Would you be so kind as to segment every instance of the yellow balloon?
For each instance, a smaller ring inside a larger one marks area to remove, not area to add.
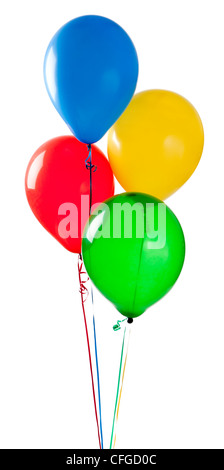
[[[181,96],[173,92],[162,90],[150,90],[136,94],[125,111],[112,127],[109,132],[108,141],[108,155],[114,173],[121,186],[127,191],[144,192],[163,200],[180,188],[189,178],[197,167],[203,150],[204,138],[203,126],[199,115],[191,103]]]

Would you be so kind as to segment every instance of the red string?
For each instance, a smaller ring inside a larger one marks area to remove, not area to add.
[[[99,444],[100,450],[101,448],[101,443],[99,426],[97,410],[95,391],[95,390],[92,365],[91,354],[89,339],[88,329],[87,324],[85,310],[84,302],[87,300],[88,294],[89,294],[88,289],[85,284],[86,284],[89,278],[87,276],[87,279],[83,281],[81,277],[84,273],[86,276],[86,272],[82,270],[83,268],[83,263],[81,254],[80,253],[78,260],[78,269],[80,288],[81,300],[84,319],[87,343],[90,369],[92,386],[93,398],[94,403],[95,413],[97,428]],[[85,294],[87,296],[84,298]]]

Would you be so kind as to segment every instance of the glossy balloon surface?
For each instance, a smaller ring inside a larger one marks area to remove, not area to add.
[[[108,155],[114,174],[123,188],[127,191],[138,191],[150,194],[163,200],[180,188],[189,178],[197,167],[203,151],[204,136],[202,122],[197,112],[190,102],[178,94],[163,90],[150,90],[136,94],[123,114],[110,130],[108,138]]]
[[[47,231],[51,233],[66,249],[77,254],[81,252],[81,237],[84,226],[89,216],[90,173],[85,164],[85,161],[88,156],[88,151],[87,146],[71,136],[64,136],[52,139],[41,146],[34,154],[30,161],[26,171],[25,184],[26,193],[29,204],[35,216]],[[98,204],[114,194],[114,180],[112,171],[109,163],[105,156],[94,144],[92,147],[92,164],[96,165],[96,171],[92,173],[92,204]]]
[[[46,53],[44,64],[44,75],[47,91],[54,105],[75,136],[81,141],[87,143],[93,143],[98,141],[118,118],[129,103],[135,90],[138,74],[138,59],[133,43],[125,31],[116,23],[104,17],[92,15],[88,15],[74,19],[63,26],[51,40]]]
[[[90,224],[85,228],[82,245],[82,252],[85,266],[89,276],[101,293],[112,302],[123,315],[130,317],[136,317],[140,315],[149,307],[156,302],[168,292],[176,281],[181,271],[185,255],[185,244],[183,232],[179,222],[171,210],[159,200],[145,194],[133,193],[125,193],[109,199],[105,204],[99,206],[98,211],[94,211],[90,219]],[[130,212],[119,212],[120,207]]]

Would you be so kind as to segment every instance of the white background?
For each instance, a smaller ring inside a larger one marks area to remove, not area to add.
[[[78,1],[74,0],[8,1],[1,6],[1,130],[0,165],[1,215],[1,245],[0,264],[2,273],[0,303],[1,314],[0,331],[0,447],[5,448],[97,448],[97,438],[92,400],[88,360],[76,270],[76,257],[59,245],[38,223],[29,209],[24,193],[24,177],[26,166],[33,153],[43,142],[57,135],[69,134],[68,129],[53,107],[44,87],[42,66],[45,50],[52,36],[60,26],[72,18],[85,14],[99,14],[117,21],[130,35],[138,52],[140,67],[137,91],[153,88],[163,88],[180,93],[192,102],[201,116],[205,132],[205,145],[202,159],[193,177],[167,202],[181,222],[185,234],[187,248],[185,265],[177,284],[167,296],[134,322],[119,421],[117,448],[223,448],[224,397],[223,234],[223,190],[224,168],[223,164],[224,54],[223,2],[199,0]],[[108,301],[96,293],[95,303],[101,372],[105,444],[108,445],[113,411],[122,332],[113,333],[112,326],[120,316]],[[98,144],[106,153],[106,137]]]

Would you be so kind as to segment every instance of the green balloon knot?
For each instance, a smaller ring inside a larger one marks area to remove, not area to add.
[[[125,320],[118,320],[116,324],[113,326],[113,330],[116,331],[120,330],[121,328],[120,324],[123,322],[128,320],[128,318],[123,319]]]

